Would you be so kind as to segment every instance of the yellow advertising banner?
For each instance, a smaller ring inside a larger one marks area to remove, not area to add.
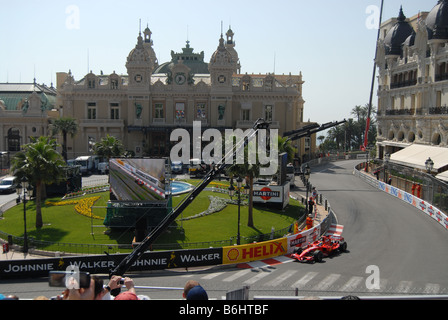
[[[283,255],[287,253],[287,238],[282,238],[273,240],[262,242],[243,245],[223,247],[223,264],[231,264],[265,259]]]

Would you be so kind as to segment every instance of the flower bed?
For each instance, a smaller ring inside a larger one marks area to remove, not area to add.
[[[98,196],[94,196],[96,197],[90,197],[81,199],[73,200],[60,201],[56,202],[50,201],[46,201],[46,205],[60,206],[67,205],[75,205],[74,209],[78,213],[85,216],[90,218],[99,219],[103,220],[105,218],[94,215],[93,215],[92,211],[92,207],[95,202],[101,197]]]
[[[220,211],[224,209],[227,205],[228,204],[233,204],[237,205],[238,204],[237,200],[226,199],[221,197],[209,196],[210,204],[207,210],[204,211],[195,215],[180,219],[178,220],[188,220],[197,218],[209,215]],[[241,205],[246,205],[242,201]]]
[[[88,194],[100,192],[107,190],[109,187],[109,185],[103,185],[101,186],[96,186],[83,188],[82,190],[76,192],[70,193],[65,195],[62,199],[68,199],[86,195]]]

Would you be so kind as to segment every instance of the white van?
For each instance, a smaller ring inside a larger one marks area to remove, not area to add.
[[[11,177],[7,177],[1,180],[0,183],[0,193],[11,193],[16,192],[17,182],[17,178],[13,176]]]

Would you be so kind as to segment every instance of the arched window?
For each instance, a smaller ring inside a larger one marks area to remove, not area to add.
[[[441,135],[439,133],[435,133],[433,136],[432,140],[432,144],[435,145],[440,145],[441,141]]]
[[[395,137],[395,133],[391,130],[390,132],[389,130],[388,139],[389,140],[393,140]]]
[[[11,128],[8,130],[7,141],[8,151],[14,152],[19,151],[20,151],[20,139],[21,141],[20,133],[19,129],[15,128]]]

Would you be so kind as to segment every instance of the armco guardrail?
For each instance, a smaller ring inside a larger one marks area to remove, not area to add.
[[[355,167],[354,170],[354,175],[360,178],[376,188],[385,192],[419,209],[426,214],[435,220],[440,224],[446,229],[448,229],[448,219],[447,215],[437,208],[428,202],[400,189],[378,180],[371,176],[360,171]]]
[[[283,238],[249,244],[216,248],[188,250],[178,250],[147,252],[133,264],[129,271],[143,271],[218,265],[227,265],[265,259],[292,253],[296,247],[304,245],[315,240],[328,230],[334,218],[334,214],[331,210],[326,218],[319,224],[310,229]],[[49,271],[58,270],[64,270],[69,266],[77,266],[79,270],[93,273],[108,273],[125,258],[128,254],[111,254],[109,255],[74,256],[67,257],[0,261],[0,278],[39,277],[48,275]]]

